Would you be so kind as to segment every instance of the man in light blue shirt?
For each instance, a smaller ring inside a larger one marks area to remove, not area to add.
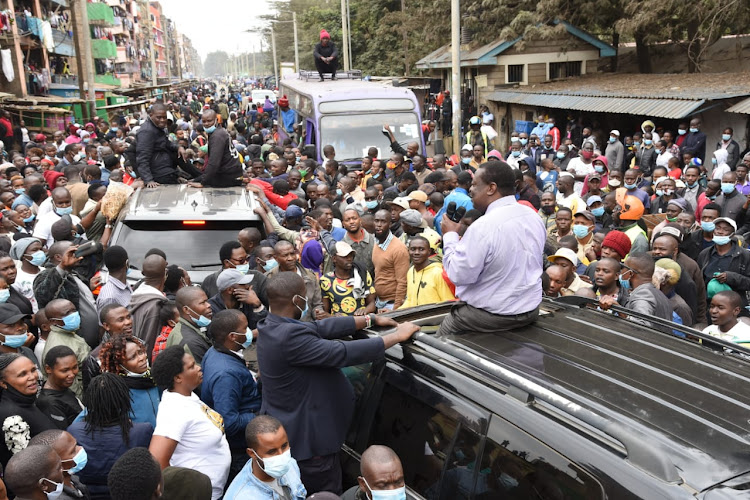
[[[258,415],[248,423],[245,432],[245,438],[250,459],[231,483],[224,496],[224,500],[278,500],[282,499],[303,500],[307,497],[307,492],[301,481],[299,468],[296,461],[291,455],[291,450],[286,431],[280,421],[269,415]]]
[[[441,222],[449,204],[452,202],[456,202],[456,208],[465,207],[467,212],[475,207],[469,194],[469,189],[471,188],[473,176],[469,171],[463,171],[458,174],[458,186],[445,198],[443,206],[436,215],[434,220],[435,228],[438,232],[442,234],[441,229]]]
[[[543,270],[542,258],[546,236],[544,224],[536,211],[518,203],[515,198],[517,181],[513,169],[503,161],[484,163],[476,173],[471,187],[473,206],[484,214],[471,225],[460,239],[458,232],[460,225],[446,217],[442,219],[444,250],[443,266],[448,276],[456,286],[456,294],[463,302],[454,307],[442,323],[438,334],[445,335],[469,332],[492,333],[524,326],[536,320],[542,297],[541,277]]]

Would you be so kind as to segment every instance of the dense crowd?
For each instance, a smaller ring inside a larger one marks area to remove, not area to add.
[[[336,498],[343,493],[338,453],[355,409],[351,385],[339,368],[381,358],[386,348],[409,338],[418,328],[408,323],[399,324],[377,313],[459,299],[439,334],[502,330],[534,322],[542,297],[587,297],[590,306],[642,323],[650,317],[694,327],[728,342],[750,345],[750,327],[744,320],[750,287],[750,253],[744,245],[750,228],[750,153],[743,157],[728,128],[715,148],[709,148],[697,118],[670,132],[647,120],[631,135],[612,130],[605,143],[574,122],[563,131],[543,116],[531,133],[513,133],[509,149],[502,152],[487,108],[469,118],[460,155],[425,157],[417,143],[399,144],[386,125],[392,151],[382,159],[375,148],[357,164],[338,164],[333,146],[322,147],[323,163],[317,163],[315,147],[303,144],[288,100],[253,103],[248,93],[205,86],[153,103],[147,111],[70,127],[53,135],[7,134],[0,156],[0,351],[0,459],[8,488],[19,498],[201,498]],[[258,221],[217,247],[221,268],[194,287],[189,274],[157,246],[143,256],[138,282],[128,278],[132,268],[126,248],[108,244],[119,212],[134,189],[182,183],[192,188],[237,186],[254,194]],[[400,459],[389,448],[374,446],[363,455],[361,480],[342,498],[405,498]],[[338,341],[372,325],[396,328],[384,337]],[[436,123],[425,122],[424,134],[432,134]]]

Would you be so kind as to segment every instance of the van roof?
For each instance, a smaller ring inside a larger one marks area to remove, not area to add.
[[[198,218],[202,220],[230,220],[234,219],[249,220],[260,220],[253,210],[258,204],[253,193],[247,191],[242,187],[213,188],[215,187],[193,188],[185,184],[177,185],[162,185],[156,188],[141,188],[134,192],[121,214],[121,220],[188,220],[194,218]]]
[[[353,79],[326,80],[322,82],[312,79],[308,81],[299,78],[297,74],[292,74],[281,80],[281,86],[287,86],[298,92],[311,95],[319,102],[369,98],[368,99],[403,97],[411,99],[415,96],[408,87],[393,87],[392,83],[388,80],[368,81]],[[281,95],[284,89],[279,89]]]
[[[423,333],[417,339],[434,348],[465,355],[484,376],[495,378],[503,385],[516,385],[513,377],[504,378],[489,368],[500,366],[570,402],[569,417],[577,418],[576,412],[588,410],[599,416],[637,431],[638,445],[664,458],[668,475],[677,475],[698,491],[750,471],[750,358],[711,349],[707,345],[688,340],[605,313],[545,299],[538,321],[518,330],[493,334],[469,334],[452,336],[449,342]],[[435,306],[397,317],[398,321],[415,320],[447,312],[444,306]]]

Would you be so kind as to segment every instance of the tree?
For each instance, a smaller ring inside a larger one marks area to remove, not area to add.
[[[209,77],[211,77],[217,74],[224,75],[226,71],[225,68],[225,63],[230,59],[227,53],[223,51],[216,51],[208,54],[203,65],[203,74]]]

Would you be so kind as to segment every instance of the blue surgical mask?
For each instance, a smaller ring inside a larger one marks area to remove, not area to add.
[[[78,311],[75,311],[62,318],[63,324],[62,329],[70,332],[78,330],[80,328],[81,320],[80,315]]]
[[[625,182],[624,186],[626,189],[631,190],[636,188],[637,187],[637,183],[630,184],[626,183]]]
[[[688,130],[692,133],[696,133],[700,130],[698,128],[692,127]]]
[[[581,224],[574,224],[572,229],[575,236],[579,239],[586,237],[589,233],[589,227],[585,225]]]
[[[684,129],[678,129],[678,134],[680,135],[684,135],[688,132]]]
[[[308,299],[299,295],[295,295],[292,299],[292,303],[301,311],[301,317],[304,317],[307,313],[309,309],[309,304]],[[303,300],[304,300],[305,304],[305,305],[304,309],[300,308],[295,302],[294,304],[294,299],[296,298],[298,297]]]
[[[647,146],[652,144],[654,142],[650,139],[646,139],[643,141],[645,146],[646,144]]]
[[[399,488],[394,489],[390,490],[376,490],[372,489],[372,488],[364,477],[362,477],[367,487],[370,491],[370,496],[368,497],[372,500],[406,500],[406,489],[405,485]]]
[[[702,221],[701,224],[701,229],[706,232],[713,232],[715,229],[715,223],[712,221]]]
[[[2,344],[10,348],[19,348],[24,345],[27,339],[27,334],[19,334],[17,335],[5,335]]]
[[[698,186],[698,182],[697,181],[693,183],[686,183],[687,187],[692,189]]]
[[[196,325],[200,328],[204,328],[208,326],[211,322],[211,319],[208,318],[203,315],[199,315],[199,317],[198,318],[190,317]],[[191,312],[195,313],[196,312],[189,307],[188,308]]]
[[[512,154],[512,156],[517,157],[519,157],[521,153],[520,151],[513,151]]]
[[[88,459],[86,450],[81,445],[81,448],[77,454],[72,458],[75,464],[72,468],[65,470],[68,474],[73,475],[79,472],[84,469],[87,464]]]
[[[235,267],[236,270],[243,274],[247,274],[247,273],[249,270],[249,264],[246,263]]]
[[[731,139],[731,135],[729,134],[723,134],[722,136],[722,140],[725,141],[729,141]]]
[[[604,166],[600,165],[595,165],[595,171],[600,174],[604,172]]]
[[[561,152],[557,152],[556,155],[557,158],[560,159],[564,159],[566,155],[566,154]]]
[[[610,137],[609,140],[610,143],[615,143],[617,139],[615,138],[617,137]]]
[[[637,147],[641,145],[640,141],[634,141],[633,143],[633,147]]]
[[[246,332],[244,332],[245,337],[246,335],[246,340],[241,343],[234,341],[239,345],[244,349],[247,349],[252,343],[253,339],[253,335],[252,331],[250,327],[247,327]],[[237,332],[231,332],[240,335],[243,333]]]
[[[35,215],[33,214],[27,218],[25,218],[23,219],[24,223],[30,223],[35,219]]]
[[[44,263],[46,259],[46,255],[45,254],[42,250],[38,250],[32,254],[29,260],[29,263],[34,266],[40,266]]]
[[[378,202],[375,200],[371,200],[366,202],[366,205],[368,209],[372,210],[378,207]]]
[[[268,272],[272,270],[278,266],[278,262],[273,258],[270,259],[262,264],[264,271]]]
[[[596,217],[600,217],[604,215],[605,211],[604,207],[599,207],[597,208],[591,209],[592,214],[596,216]]]
[[[60,216],[69,215],[73,212],[72,206],[70,207],[66,207],[62,208],[58,207],[55,207],[55,212]]]
[[[216,129],[216,125],[213,125],[213,126],[205,128],[204,127],[205,132],[209,134],[213,133]]]
[[[462,157],[461,162],[462,160],[462,163],[467,165],[470,164],[471,160],[471,157]]]
[[[729,236],[722,236],[714,235],[713,238],[713,242],[717,245],[725,245],[731,242],[731,237]]]
[[[6,303],[10,296],[10,290],[11,289],[8,288],[4,289],[0,289],[0,303]]]
[[[722,182],[721,185],[721,189],[722,193],[727,194],[728,194],[732,193],[735,189],[735,184],[730,182],[728,183]]]
[[[528,139],[522,138],[521,137],[520,142],[522,145],[526,145],[528,143]]]
[[[623,278],[623,274],[620,274],[618,278],[620,285],[623,289],[627,290],[631,288],[630,281]]]
[[[336,192],[337,196],[342,196],[343,194],[343,190],[339,188],[337,188]]]
[[[14,192],[19,195],[21,195],[25,193],[25,189],[23,188],[17,188],[19,189],[15,189]]]

